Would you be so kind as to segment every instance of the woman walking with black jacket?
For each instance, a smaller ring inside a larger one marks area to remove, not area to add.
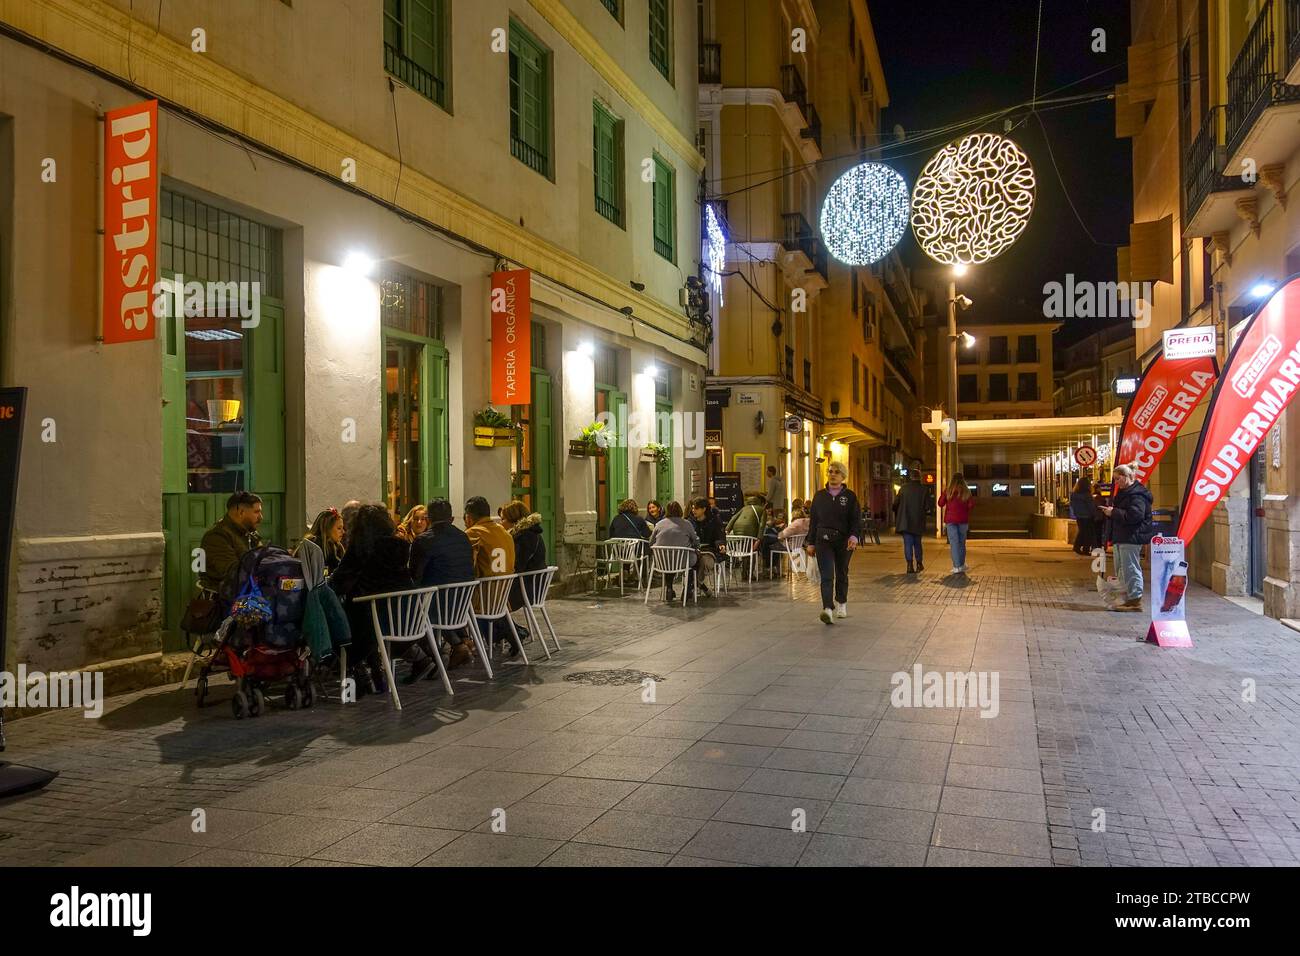
[[[835,618],[847,618],[848,567],[852,552],[858,546],[862,523],[861,511],[856,495],[846,486],[847,470],[840,462],[830,462],[827,471],[827,486],[816,492],[809,507],[809,521],[806,551],[817,559],[821,580],[821,593],[823,608],[819,619],[829,626]]]

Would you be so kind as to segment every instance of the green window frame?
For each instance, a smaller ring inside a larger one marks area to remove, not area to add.
[[[652,63],[661,74],[672,83],[672,42],[670,8],[669,0],[649,0],[649,56]]]
[[[653,242],[656,253],[675,264],[675,240],[676,218],[675,193],[675,172],[674,167],[656,153],[653,157],[655,177],[652,185],[653,227]]]
[[[624,126],[622,122],[596,100],[593,104],[593,144],[594,204],[598,213],[616,225],[623,227],[623,186],[622,167]]]
[[[512,20],[510,24],[509,53],[510,138],[512,155],[533,170],[549,179],[551,174],[550,151],[551,134],[550,127],[550,53],[521,25]]]
[[[622,20],[621,0],[601,0],[602,4],[609,13],[621,24]]]
[[[449,77],[448,61],[449,49],[449,3],[445,0],[384,0],[383,29],[385,70],[406,85],[445,109],[448,105]]]

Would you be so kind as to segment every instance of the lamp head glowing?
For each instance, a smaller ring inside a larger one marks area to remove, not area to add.
[[[343,268],[350,273],[359,276],[368,276],[374,268],[374,261],[364,253],[355,250],[348,253],[343,262]]]
[[[645,375],[651,378],[657,378],[658,374],[658,370],[655,364],[651,363],[645,367],[644,372]]]
[[[963,263],[959,263],[953,266],[952,271],[953,276],[959,278],[965,276],[968,271],[968,266]]]
[[[587,357],[591,357],[594,356],[594,345],[589,341],[583,341],[578,344],[577,349],[578,353]]]
[[[1275,286],[1271,281],[1265,280],[1261,280],[1253,285],[1250,291],[1250,295],[1255,298],[1263,298],[1271,294],[1274,290]]]
[[[967,349],[972,348],[976,343],[976,338],[968,332],[962,332],[960,336],[962,346]]]

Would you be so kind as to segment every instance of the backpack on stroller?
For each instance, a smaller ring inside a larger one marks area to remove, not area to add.
[[[300,561],[278,547],[266,546],[246,553],[224,582],[219,597],[226,614],[217,633],[215,650],[199,674],[197,693],[199,706],[204,704],[211,675],[225,669],[237,686],[231,705],[234,717],[259,716],[265,709],[266,691],[274,684],[283,684],[286,705],[291,709],[311,706],[315,697],[302,627],[308,590]]]

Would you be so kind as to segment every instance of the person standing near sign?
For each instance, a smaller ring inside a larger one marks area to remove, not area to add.
[[[1141,611],[1144,586],[1141,564],[1142,548],[1149,543],[1153,535],[1152,522],[1152,496],[1149,490],[1137,480],[1130,465],[1119,465],[1114,470],[1113,478],[1115,491],[1111,505],[1100,509],[1110,518],[1111,528],[1110,534],[1115,547],[1118,574],[1127,599],[1109,609],[1120,611]]]
[[[811,501],[806,552],[816,557],[821,579],[820,583],[823,608],[819,620],[830,626],[834,618],[847,618],[848,566],[852,553],[858,545],[862,522],[861,510],[855,494],[846,486],[847,470],[843,464],[833,461],[827,467],[827,485],[816,493]]]
[[[1070,497],[1070,510],[1077,524],[1077,530],[1073,550],[1079,555],[1090,555],[1094,544],[1097,513],[1093,499],[1090,479],[1080,476]]]
[[[786,508],[785,491],[782,479],[775,466],[769,465],[766,470],[767,475],[766,494],[767,505],[776,511],[784,513]]]

